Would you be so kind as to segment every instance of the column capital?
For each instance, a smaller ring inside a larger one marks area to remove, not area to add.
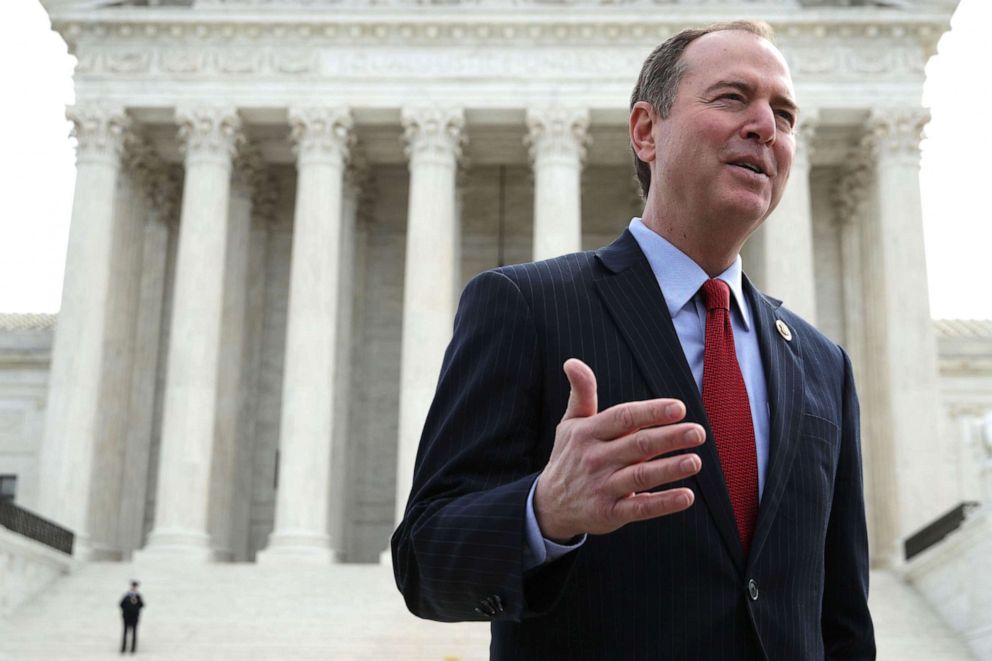
[[[523,139],[529,150],[530,157],[534,162],[540,157],[563,157],[583,163],[586,155],[586,150],[592,139],[588,136],[589,112],[586,108],[569,108],[555,105],[542,108],[529,108],[525,116],[529,134]]]
[[[177,227],[179,222],[183,182],[183,172],[181,166],[163,163],[159,169],[153,175],[151,183],[152,187],[151,192],[152,207],[157,211],[159,217],[167,224],[173,227]]]
[[[446,108],[435,106],[406,107],[402,111],[401,121],[404,128],[404,139],[406,143],[406,156],[412,160],[416,158],[429,157],[460,160],[465,142],[464,131],[464,114],[461,108]]]
[[[265,168],[265,162],[258,145],[253,142],[245,140],[238,147],[233,159],[232,168],[232,187],[252,195],[255,187],[259,182]]]
[[[344,181],[345,187],[359,192],[367,186],[370,174],[370,169],[368,161],[364,153],[356,152],[352,152],[345,169],[344,174]]]
[[[161,164],[161,159],[155,150],[145,138],[129,129],[123,132],[122,140],[121,161],[122,167],[126,174],[132,178],[143,190],[147,188],[149,179]]]
[[[277,223],[277,210],[279,198],[279,188],[278,181],[266,167],[257,176],[252,187],[252,215],[271,227]]]
[[[818,110],[814,108],[811,110],[804,110],[793,133],[796,145],[796,161],[804,161],[807,165],[811,163],[815,149],[815,138],[820,119]]]
[[[235,155],[240,144],[244,139],[241,129],[241,120],[235,108],[219,106],[179,107],[176,112],[176,120],[179,125],[179,140],[187,160],[213,160],[229,163]]]
[[[836,178],[831,192],[835,214],[835,221],[837,225],[842,226],[854,222],[866,199],[872,183],[873,176],[871,164],[871,154],[864,148],[859,146],[852,149],[849,155],[845,160],[846,166],[843,172]]]
[[[349,109],[344,107],[308,107],[292,107],[289,112],[289,121],[291,128],[291,138],[300,164],[317,161],[327,161],[340,162],[347,161],[353,141],[352,133],[353,121]]]
[[[920,107],[898,107],[894,108],[873,108],[866,123],[866,134],[863,140],[863,144],[875,158],[886,156],[902,157],[918,161],[920,156],[919,148],[925,125],[930,121],[930,110]]]
[[[70,135],[77,139],[77,162],[92,161],[105,161],[118,165],[124,148],[124,136],[131,123],[129,118],[122,107],[84,104],[68,107],[65,116],[74,124]]]
[[[177,219],[179,207],[182,175],[178,168],[165,162],[146,138],[129,130],[124,133],[122,158],[121,162],[124,169],[140,189],[142,197],[150,212],[158,217],[163,222],[170,223]]]
[[[355,195],[356,225],[366,225],[372,221],[372,211],[378,193],[375,178],[371,173],[371,170],[366,158],[361,154],[356,154],[357,158],[353,158],[349,163],[345,173],[345,185]]]

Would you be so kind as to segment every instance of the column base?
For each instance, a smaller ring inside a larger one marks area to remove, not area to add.
[[[303,563],[308,564],[337,564],[340,559],[336,550],[331,547],[330,538],[326,535],[316,535],[308,533],[275,532],[270,535],[268,546],[256,554],[256,563],[260,565],[282,565]]]
[[[171,529],[173,530],[152,530],[146,547],[135,552],[133,558],[134,563],[168,561],[208,563],[215,559],[214,550],[210,548],[208,535],[199,531]]]
[[[118,562],[122,560],[123,554],[119,549],[115,549],[99,543],[92,542],[89,538],[81,536],[77,536],[74,541],[73,550],[73,558],[78,561],[85,562]]]

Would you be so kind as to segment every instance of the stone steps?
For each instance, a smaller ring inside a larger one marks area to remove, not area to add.
[[[147,604],[139,630],[139,653],[146,659],[217,660],[302,660],[479,661],[488,658],[488,626],[484,624],[443,624],[416,619],[406,611],[388,567],[379,565],[271,566],[249,564],[171,565],[146,563],[86,563],[0,624],[0,661],[73,659],[83,661],[112,658],[119,651],[120,617],[116,605],[132,577],[139,579]],[[966,648],[909,586],[892,573],[874,572],[872,606],[879,637],[880,659],[932,661],[972,659]]]

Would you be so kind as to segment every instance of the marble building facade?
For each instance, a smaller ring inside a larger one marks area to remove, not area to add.
[[[592,1],[233,0],[82,2],[49,0],[44,3],[77,59],[75,105],[68,110],[77,143],[77,177],[64,288],[44,405],[36,415],[22,502],[76,532],[79,558],[185,557],[199,560],[377,562],[409,488],[416,446],[462,285],[481,269],[604,245],[641,210],[626,139],[627,100],[640,64],[652,47],[682,27],[745,14],[769,21],[791,66],[802,108],[794,172],[781,206],[745,248],[745,267],[759,286],[817,324],[852,355],[862,400],[866,488],[873,562],[881,568],[901,564],[903,539],[962,501],[981,500],[984,477],[961,443],[983,414],[982,406],[945,415],[936,338],[929,314],[919,195],[919,145],[927,114],[920,106],[924,67],[957,2],[918,0],[891,9],[871,2],[729,1]]]

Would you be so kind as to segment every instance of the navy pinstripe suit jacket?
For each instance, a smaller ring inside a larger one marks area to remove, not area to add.
[[[441,621],[492,620],[492,659],[658,660],[875,658],[873,627],[867,607],[868,570],[859,437],[859,410],[848,358],[836,344],[746,282],[766,374],[771,420],[769,468],[751,553],[744,555],[701,400],[653,272],[635,240],[627,233],[601,250],[485,272],[472,280],[464,291],[421,442],[405,517],[392,538],[395,578],[410,610],[419,616]],[[683,513],[626,526],[610,534],[590,537],[580,549],[529,573],[522,570],[526,496],[547,460],[570,390],[561,366],[570,356],[584,360],[597,376],[600,409],[629,401],[668,396],[686,402],[687,418],[707,427],[708,441],[699,449],[703,470],[683,483],[697,493],[696,503]],[[779,318],[792,330],[788,342],[774,328]]]

